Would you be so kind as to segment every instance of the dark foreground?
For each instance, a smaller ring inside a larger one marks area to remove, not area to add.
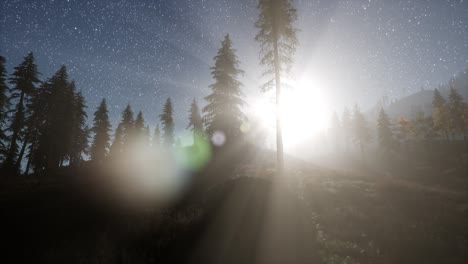
[[[204,191],[190,192],[169,205],[122,206],[116,198],[99,189],[94,181],[77,180],[78,177],[51,177],[46,180],[17,179],[8,181],[1,188],[0,199],[2,238],[2,263],[256,263],[468,263],[468,206],[466,178],[445,171],[425,178],[427,182],[371,174],[363,172],[338,172],[303,165],[292,168],[287,172],[288,180],[272,181],[268,171],[243,169],[235,178],[227,179]]]

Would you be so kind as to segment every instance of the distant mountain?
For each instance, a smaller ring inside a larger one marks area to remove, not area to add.
[[[422,112],[426,115],[430,115],[433,112],[432,101],[434,89],[425,90],[423,89],[411,95],[390,102],[385,98],[384,98],[368,111],[368,115],[372,120],[376,120],[380,110],[383,107],[387,113],[392,119],[396,119],[402,116],[413,118],[420,112]],[[442,95],[446,98],[448,97],[450,90],[450,82],[453,81],[456,89],[463,97],[466,102],[468,102],[468,71],[466,70],[456,75],[453,79],[446,84],[438,86],[438,88]]]

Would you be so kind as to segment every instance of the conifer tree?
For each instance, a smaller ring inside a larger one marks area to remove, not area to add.
[[[93,126],[91,130],[94,134],[94,139],[92,144],[90,153],[92,161],[101,162],[107,157],[109,151],[110,145],[109,140],[110,142],[110,136],[109,134],[111,130],[111,125],[109,119],[106,101],[104,98],[101,102],[94,115]]]
[[[193,137],[194,141],[194,144],[198,136],[200,136],[203,130],[203,123],[202,118],[200,114],[200,110],[195,99],[193,99],[189,112],[189,123],[186,129],[190,129],[193,133]]]
[[[73,80],[70,84],[69,89],[68,87],[71,97],[71,108],[70,113],[71,117],[70,121],[70,130],[67,134],[69,142],[69,148],[67,151],[67,157],[71,166],[79,165],[81,163],[83,155],[87,155],[89,150],[88,144],[89,142],[89,136],[90,130],[86,123],[87,123],[86,103],[84,97],[81,92],[75,93],[75,83]]]
[[[137,113],[137,117],[135,120],[135,130],[136,134],[138,137],[142,137],[145,133],[145,123],[142,112],[140,110],[138,114]]]
[[[146,140],[146,130],[145,123],[142,112],[140,110],[135,120],[134,129],[134,136],[133,134],[134,139],[134,143],[139,144],[137,145],[142,146],[145,144]]]
[[[241,134],[240,128],[246,116],[242,113],[241,108],[244,103],[243,96],[241,89],[242,84],[238,79],[243,72],[238,66],[239,62],[232,45],[229,35],[226,35],[219,50],[214,58],[215,64],[211,69],[211,73],[214,83],[210,85],[211,94],[204,98],[208,103],[203,109],[206,132],[211,137],[216,130],[224,133],[227,142],[235,142],[237,137]]]
[[[41,143],[47,147],[47,170],[52,170],[58,167],[62,166],[70,149],[70,140],[73,127],[73,119],[74,90],[75,88],[73,83],[71,84],[68,80],[68,73],[65,65],[63,65],[50,80],[50,95],[48,101],[50,108],[47,125],[46,142]]]
[[[134,142],[133,139],[135,134],[134,131],[134,116],[130,104],[128,104],[122,113],[121,123],[120,121],[119,127],[121,128],[121,142],[122,144],[120,152],[127,152],[130,148],[131,144]]]
[[[110,148],[110,155],[113,157],[118,157],[123,151],[123,126],[121,122],[117,127],[115,131],[114,138],[112,144]]]
[[[353,136],[355,143],[359,146],[361,153],[362,159],[364,159],[364,151],[365,145],[369,142],[371,138],[369,128],[366,120],[364,116],[357,105],[354,106],[353,113],[352,121],[353,129]]]
[[[163,108],[163,112],[160,116],[160,120],[163,126],[162,131],[163,129],[163,142],[165,146],[173,146],[174,144],[174,126],[173,113],[173,109],[172,104],[170,96],[166,101]]]
[[[29,111],[27,108],[32,95],[36,89],[36,85],[41,82],[38,78],[39,72],[38,72],[33,53],[29,53],[24,59],[22,63],[14,68],[13,76],[10,80],[10,83],[14,85],[10,95],[9,101],[15,104],[11,118],[9,128],[11,135],[9,139],[9,145],[4,163],[4,167],[10,169],[14,168],[19,148],[18,143],[21,139]]]
[[[7,120],[7,113],[10,106],[7,94],[8,88],[6,81],[7,75],[5,64],[5,58],[2,56],[0,56],[0,160],[1,162],[6,154],[7,148],[7,135],[5,129],[6,124]]]
[[[260,44],[261,58],[259,63],[265,67],[264,75],[269,78],[262,87],[263,91],[270,90],[275,84],[276,88],[276,108],[280,110],[281,100],[281,74],[288,72],[292,64],[292,57],[295,52],[298,41],[296,35],[297,30],[295,29],[294,24],[297,19],[296,10],[293,5],[292,0],[259,0],[258,4],[258,8],[260,12],[259,17],[255,24],[259,31],[255,39]],[[277,111],[276,117],[277,165],[279,173],[283,170],[283,146],[281,120],[279,111]]]
[[[379,114],[377,125],[378,140],[379,146],[381,150],[386,151],[392,150],[395,146],[395,141],[392,129],[392,125],[390,120],[383,108],[382,108]]]

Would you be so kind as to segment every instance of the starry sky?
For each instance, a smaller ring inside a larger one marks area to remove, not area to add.
[[[259,91],[259,77],[262,71],[258,63],[258,46],[254,39],[256,32],[254,25],[258,13],[255,0],[95,0],[2,0],[0,7],[0,54],[6,57],[9,73],[29,51],[34,51],[43,80],[49,77],[63,64],[67,64],[70,75],[86,98],[90,118],[103,96],[107,99],[114,127],[124,106],[129,102],[136,111],[142,110],[146,120],[152,127],[157,122],[163,103],[168,96],[172,96],[175,106],[176,129],[185,128],[189,104],[194,97],[204,105],[203,97],[209,93],[208,85],[212,82],[209,68],[225,34],[230,34],[245,73],[241,79],[249,105],[255,104],[255,98],[262,96]],[[296,0],[300,44],[297,51],[291,78],[309,79],[330,98],[331,109],[358,103],[364,107],[370,107],[384,94],[392,98],[400,98],[419,90],[421,86],[431,89],[441,82],[446,82],[453,74],[468,68],[468,0],[345,0]]]

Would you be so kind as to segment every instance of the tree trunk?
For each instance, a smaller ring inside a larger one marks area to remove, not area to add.
[[[32,158],[32,154],[34,151],[34,143],[31,144],[33,145],[31,145],[28,157],[28,159],[24,174],[24,175],[28,175],[29,173],[30,166]]]
[[[16,128],[13,132],[7,156],[5,160],[4,164],[6,167],[13,168],[14,164],[16,140],[17,142],[19,134],[21,128],[14,127]],[[21,92],[20,99],[18,103],[18,107],[16,113],[15,120],[12,121],[16,123],[16,118],[20,118],[18,116],[19,113],[24,111],[23,108],[24,96],[24,92]]]
[[[22,147],[17,160],[15,166],[15,167],[17,170],[20,169],[22,160],[24,155],[25,150],[28,143],[29,137],[29,132],[28,132],[25,137]]]
[[[284,171],[284,160],[282,131],[281,120],[281,87],[280,66],[278,46],[278,39],[275,35],[274,44],[273,42],[274,50],[274,54],[275,74],[276,96],[276,128],[277,162],[277,172],[281,175]]]

